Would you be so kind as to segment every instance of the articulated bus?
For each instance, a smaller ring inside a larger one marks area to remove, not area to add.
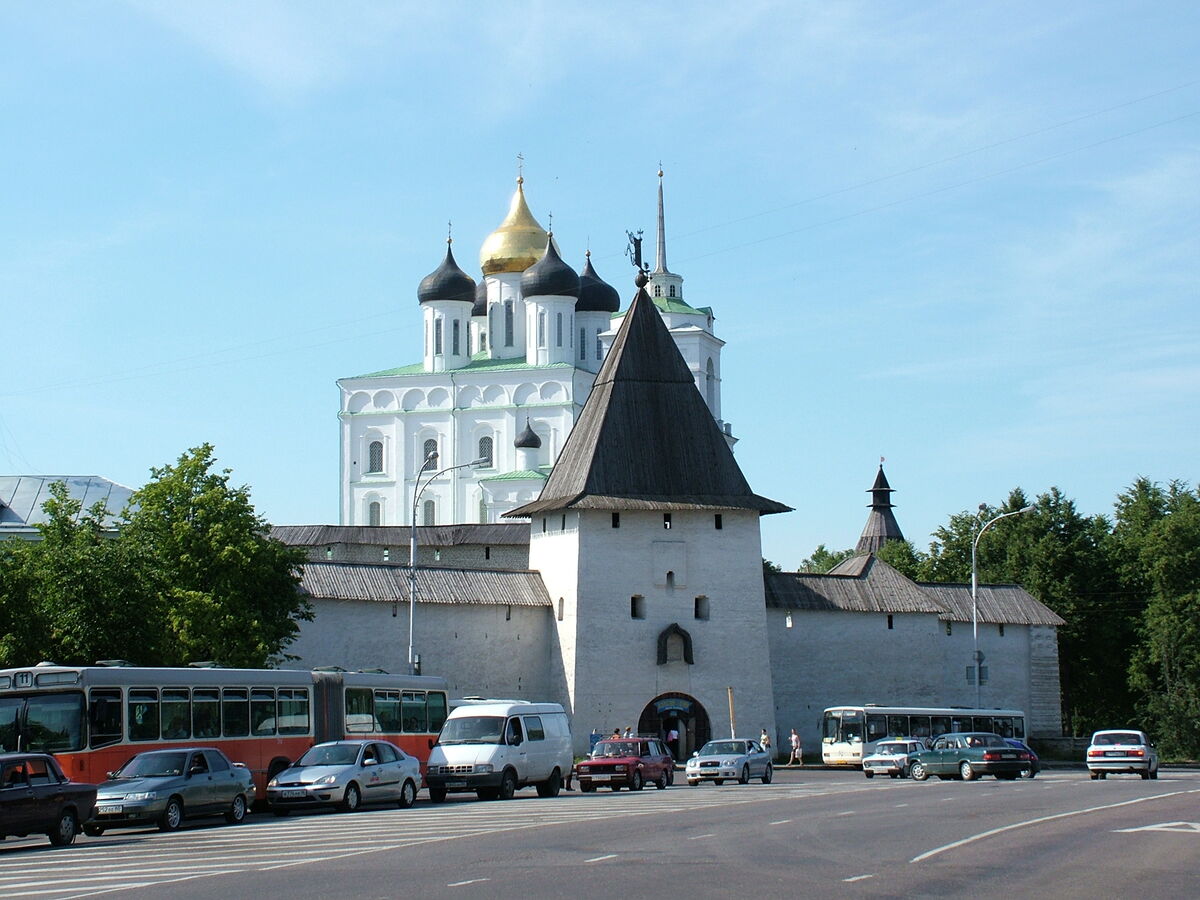
[[[859,706],[841,706],[824,709],[821,726],[823,762],[827,765],[861,766],[862,758],[872,753],[877,742],[889,737],[909,737],[921,739],[928,743],[933,737],[950,732],[975,731],[992,732],[1007,738],[1026,739],[1025,714],[1019,710],[955,708],[895,707],[868,704]]]
[[[29,668],[0,670],[0,751],[41,751],[53,753],[71,780],[98,783],[139,751],[200,744],[222,749],[230,759],[243,763],[253,772],[258,798],[266,797],[266,783],[316,742],[373,736],[391,741],[421,760],[424,771],[431,745],[447,715],[447,682],[437,677],[327,671],[202,668],[148,668],[129,666],[74,667],[43,663]]]

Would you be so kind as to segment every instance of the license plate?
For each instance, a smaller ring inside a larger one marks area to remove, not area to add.
[[[588,776],[595,781],[604,781],[611,780],[612,776],[609,774],[596,774]]]
[[[1016,759],[1017,757],[1015,753],[1002,753],[1001,756],[1004,759]]]
[[[306,792],[302,790],[284,790],[280,792],[280,796],[284,799],[301,799],[306,796]]]
[[[105,806],[96,806],[96,815],[111,815],[123,813],[123,805],[107,805]]]
[[[1127,755],[1122,751],[1117,751],[1111,750],[1105,752],[1105,756],[1110,757],[1120,757]]]
[[[450,788],[462,788],[466,786],[466,781],[449,781],[445,783],[445,787]]]

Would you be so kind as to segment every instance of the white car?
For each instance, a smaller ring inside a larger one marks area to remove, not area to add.
[[[395,745],[383,740],[345,740],[318,744],[306,751],[294,765],[275,776],[268,784],[267,795],[268,803],[276,815],[287,815],[291,810],[325,806],[334,806],[351,813],[365,803],[397,803],[402,809],[413,806],[421,781],[419,760]]]
[[[685,772],[688,784],[694,786],[705,780],[721,785],[725,780],[736,780],[745,785],[754,777],[761,778],[762,784],[769,784],[773,777],[773,768],[769,754],[754,739],[734,739],[709,741],[687,761]]]
[[[1086,762],[1092,780],[1105,779],[1108,773],[1137,773],[1144,779],[1157,779],[1159,764],[1157,752],[1145,733],[1140,731],[1121,729],[1094,732],[1086,754]]]
[[[873,753],[864,758],[862,764],[865,777],[872,778],[875,774],[888,775],[892,778],[902,778],[907,777],[912,754],[925,750],[926,746],[922,741],[914,739],[892,739],[878,742]]]

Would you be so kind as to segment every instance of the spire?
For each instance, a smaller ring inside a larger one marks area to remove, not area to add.
[[[664,210],[663,177],[664,174],[660,164],[658,175],[659,179],[658,192],[657,223],[657,250],[655,274],[668,274],[666,260],[665,221]]]
[[[890,500],[890,494],[895,492],[890,486],[884,473],[881,459],[879,469],[873,485],[869,490],[872,495],[871,510],[866,524],[855,548],[856,553],[871,553],[878,550],[888,541],[904,541],[903,535],[892,511],[893,505]]]

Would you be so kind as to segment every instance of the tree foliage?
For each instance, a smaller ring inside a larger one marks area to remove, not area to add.
[[[824,544],[820,544],[813,552],[811,556],[803,560],[798,571],[812,573],[823,574],[829,571],[841,562],[853,555],[854,551],[850,549],[842,550],[829,550]]]

